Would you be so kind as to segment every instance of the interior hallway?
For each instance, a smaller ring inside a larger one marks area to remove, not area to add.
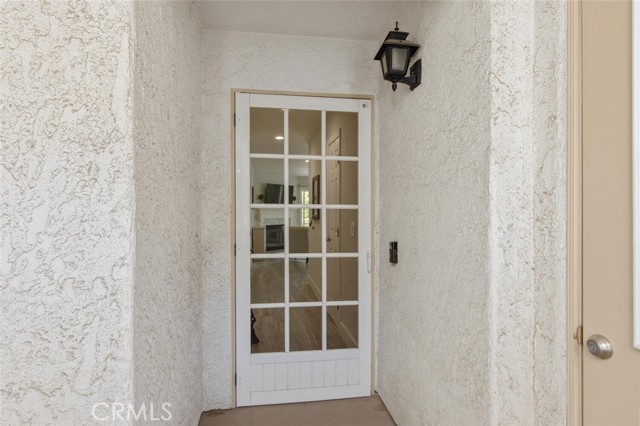
[[[377,394],[372,397],[292,404],[245,407],[229,410],[214,410],[202,413],[199,426],[323,426],[327,425],[338,426],[395,426],[396,424]]]

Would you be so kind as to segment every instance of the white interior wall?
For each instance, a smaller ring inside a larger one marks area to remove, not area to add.
[[[232,263],[231,250],[232,187],[231,116],[231,88],[349,94],[375,94],[377,90],[379,66],[371,60],[378,46],[375,42],[296,36],[219,31],[205,31],[203,46],[204,58],[204,82],[202,102],[203,115],[202,119],[203,139],[202,164],[202,225],[204,306],[203,319],[203,357],[204,409],[227,408],[232,404],[232,369],[231,274]]]
[[[195,6],[190,2],[135,2],[134,116],[136,212],[135,216],[136,252],[134,307],[134,366],[136,406],[154,404],[157,412],[164,402],[171,404],[172,425],[194,425],[198,423],[202,407],[202,348],[200,220],[200,158],[201,148],[200,116],[202,77],[202,31]]]

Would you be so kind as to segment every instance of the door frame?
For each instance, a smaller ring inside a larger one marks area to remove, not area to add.
[[[371,185],[371,227],[370,231],[371,239],[370,261],[371,267],[371,309],[371,354],[370,358],[371,372],[371,392],[375,391],[377,360],[375,356],[377,342],[375,338],[377,327],[375,306],[377,302],[378,273],[377,273],[378,253],[375,228],[378,221],[377,201],[378,171],[376,166],[377,154],[377,137],[375,120],[376,114],[375,96],[362,94],[326,93],[232,88],[230,92],[231,141],[230,146],[230,154],[231,192],[232,190],[230,217],[230,237],[229,253],[232,259],[231,266],[231,330],[232,366],[231,370],[232,396],[232,408],[237,408],[237,361],[236,322],[236,290],[237,286],[236,267],[236,148],[235,118],[237,93],[311,97],[368,100],[371,106],[371,151],[370,155]]]
[[[567,426],[582,426],[583,399],[582,360],[583,355],[582,346],[582,254],[582,193],[583,189],[582,180],[583,165],[582,160],[582,22],[581,18],[582,8],[581,1],[568,1],[567,6],[567,279],[566,307],[567,313],[566,345],[567,361]]]

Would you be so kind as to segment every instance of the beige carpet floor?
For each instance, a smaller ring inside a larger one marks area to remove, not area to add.
[[[394,422],[380,398],[376,395],[371,397],[291,404],[250,407],[245,407],[229,410],[213,410],[202,414],[199,426],[396,426]]]

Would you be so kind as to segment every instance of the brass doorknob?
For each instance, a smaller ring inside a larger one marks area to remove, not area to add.
[[[590,353],[595,356],[601,359],[608,359],[612,357],[613,353],[613,347],[610,341],[605,337],[601,335],[592,335],[587,341],[587,347]]]

